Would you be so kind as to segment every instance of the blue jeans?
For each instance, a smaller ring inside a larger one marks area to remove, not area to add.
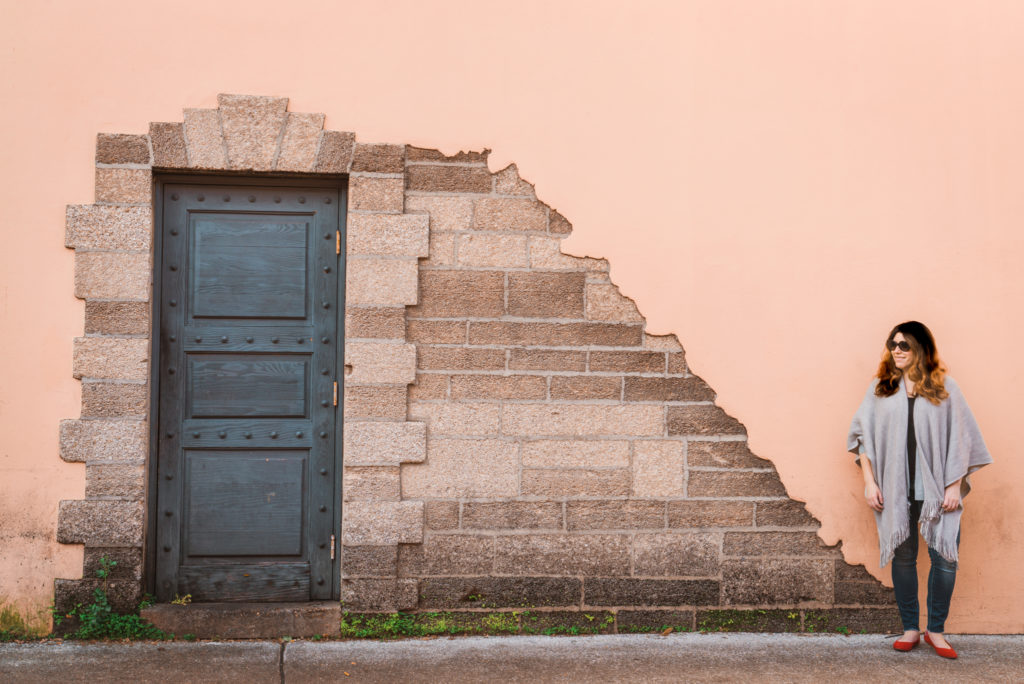
[[[912,532],[909,538],[895,549],[891,569],[895,595],[904,630],[919,630],[919,614],[917,561],[919,533],[917,529],[922,503],[914,500],[910,505],[910,524]],[[927,603],[929,632],[943,633],[955,583],[957,563],[948,561],[929,547],[931,566],[928,578],[928,590]],[[959,547],[960,535],[958,530],[957,543]]]

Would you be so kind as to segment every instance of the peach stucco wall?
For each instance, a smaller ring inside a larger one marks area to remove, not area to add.
[[[513,160],[545,200],[573,222],[576,231],[563,247],[570,253],[611,258],[613,280],[638,303],[652,333],[677,332],[693,369],[719,392],[719,403],[746,425],[754,453],[774,461],[789,492],[823,522],[822,537],[879,576],[873,519],[862,501],[859,472],[843,451],[847,425],[874,369],[884,334],[897,321],[914,317],[929,324],[978,418],[996,463],[977,474],[964,519],[961,569],[948,631],[1024,633],[1024,516],[1019,505],[1024,468],[1016,438],[1020,369],[1011,345],[1023,336],[1024,234],[1024,4],[1017,2],[780,0],[637,2],[326,1],[28,2],[1,0],[0,220],[0,595],[31,609],[51,600],[53,578],[79,576],[82,550],[54,543],[57,502],[83,496],[84,468],[58,459],[58,420],[78,415],[79,385],[71,376],[71,339],[82,332],[82,303],[72,296],[72,253],[63,247],[64,205],[91,202],[96,132],[146,132],[149,121],[180,121],[182,107],[215,107],[218,91],[288,96],[293,111],[326,112],[328,129],[356,131],[361,141],[407,142],[448,151],[490,147],[492,171]]]

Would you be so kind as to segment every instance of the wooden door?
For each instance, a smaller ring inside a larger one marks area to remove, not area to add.
[[[338,188],[165,182],[160,193],[159,330],[159,404],[155,563],[158,601],[190,593],[194,601],[300,601],[335,598],[337,568],[334,560],[335,506],[340,505],[335,474],[338,393],[339,295],[342,195]]]

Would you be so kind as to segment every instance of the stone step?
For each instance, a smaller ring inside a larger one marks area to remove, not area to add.
[[[341,603],[330,602],[286,603],[196,603],[187,605],[157,604],[142,609],[141,616],[163,631],[180,636],[191,634],[198,638],[240,639],[294,637],[310,637],[316,635],[340,635]]]

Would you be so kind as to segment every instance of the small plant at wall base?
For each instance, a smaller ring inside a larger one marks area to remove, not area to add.
[[[65,637],[72,639],[167,639],[168,635],[141,618],[138,614],[120,614],[113,611],[107,592],[107,583],[111,573],[117,562],[104,557],[100,558],[100,567],[95,573],[104,582],[93,591],[93,602],[86,605],[79,603],[68,612],[53,610],[54,627],[60,626],[65,620],[76,620],[79,628]],[[149,603],[145,598],[143,604]]]

